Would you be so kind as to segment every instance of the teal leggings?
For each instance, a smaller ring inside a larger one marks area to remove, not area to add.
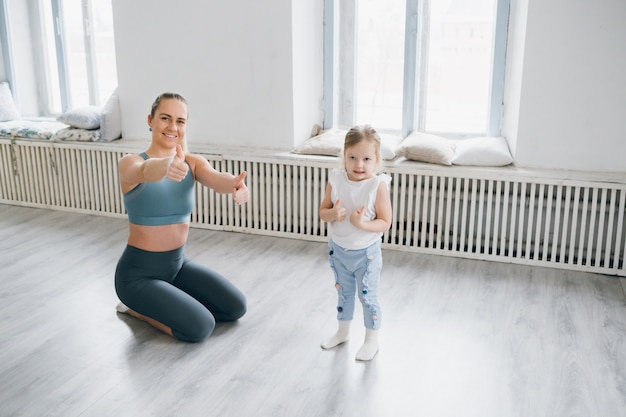
[[[177,339],[188,342],[198,342],[204,340],[213,332],[216,322],[234,321],[242,317],[246,311],[247,302],[242,292],[223,276],[208,268],[187,259],[184,254],[184,247],[168,252],[149,252],[127,245],[118,263],[115,275],[115,289],[120,300],[131,309],[143,315],[153,319],[171,328],[173,334]]]

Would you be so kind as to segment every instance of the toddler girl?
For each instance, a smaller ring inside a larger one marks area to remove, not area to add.
[[[343,169],[336,168],[331,171],[323,200],[320,207],[320,218],[330,225],[329,262],[335,276],[335,285],[338,295],[337,313],[338,329],[333,336],[321,343],[322,348],[330,349],[349,340],[349,329],[355,306],[355,294],[357,294],[363,308],[364,323],[366,330],[364,343],[356,354],[356,360],[370,361],[378,351],[378,337],[377,332],[380,327],[382,315],[378,299],[378,288],[382,266],[381,239],[383,234],[391,225],[392,212],[389,188],[391,177],[385,174],[378,173],[381,166],[380,147],[380,138],[374,129],[369,126],[358,126],[353,128],[346,134],[344,146]]]

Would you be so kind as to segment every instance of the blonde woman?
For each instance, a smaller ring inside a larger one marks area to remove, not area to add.
[[[231,193],[237,205],[247,202],[249,193],[244,181],[246,175],[245,171],[236,176],[215,170],[204,157],[185,152],[185,135],[188,118],[187,101],[177,93],[164,93],[157,97],[147,118],[152,137],[151,142],[145,152],[126,155],[119,162],[119,175],[125,206],[128,212],[129,226],[128,243],[117,265],[115,277],[115,288],[121,302],[117,307],[118,312],[128,314],[145,321],[169,335],[186,342],[198,342],[207,338],[214,329],[216,322],[237,320],[245,314],[247,302],[242,292],[220,274],[187,258],[184,252],[189,230],[190,215],[194,206],[194,186],[196,181],[220,193]]]

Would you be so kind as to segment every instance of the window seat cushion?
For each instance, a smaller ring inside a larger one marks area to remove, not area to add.
[[[322,131],[306,140],[299,146],[295,148],[292,152],[297,154],[310,155],[342,156],[345,137],[348,131],[344,129],[338,129],[335,128]],[[383,133],[379,133],[381,144],[380,152],[383,160],[392,160],[397,156],[396,151],[401,141],[399,136]]]
[[[0,137],[26,139],[50,140],[55,133],[66,126],[65,124],[55,121],[43,120],[35,120],[22,119],[18,120],[15,120],[0,122]]]

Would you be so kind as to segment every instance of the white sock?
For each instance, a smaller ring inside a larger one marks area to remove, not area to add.
[[[371,360],[375,356],[378,351],[378,335],[377,330],[370,329],[366,329],[365,339],[363,344],[359,350],[356,355],[356,360],[363,361],[367,361]]]
[[[116,311],[122,313],[127,313],[129,309],[128,307],[121,302],[119,302],[116,306]]]
[[[346,321],[338,320],[338,327],[337,331],[333,336],[326,340],[321,343],[321,347],[325,349],[329,349],[341,344],[349,340],[349,329],[352,321]]]

